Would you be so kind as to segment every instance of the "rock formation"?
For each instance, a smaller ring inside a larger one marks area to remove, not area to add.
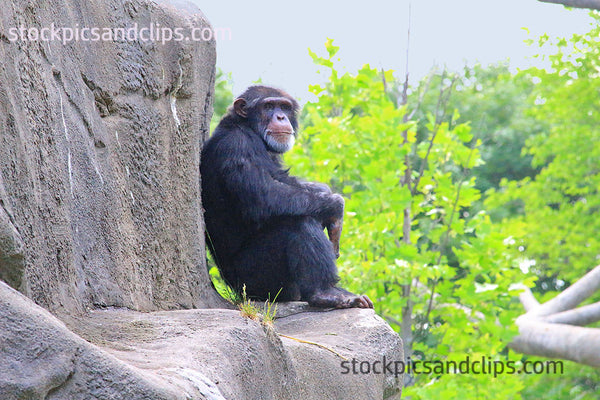
[[[199,169],[200,147],[208,135],[215,71],[215,41],[140,40],[141,29],[178,28],[189,38],[193,29],[211,29],[203,15],[188,4],[144,0],[7,0],[0,9],[0,281],[0,319],[0,399],[257,399],[390,398],[399,394],[397,376],[341,374],[340,361],[354,357],[375,361],[383,355],[401,360],[400,340],[384,322],[369,310],[306,312],[279,319],[274,330],[241,316],[215,293],[206,270]],[[138,40],[86,40],[109,30],[116,36],[122,32]],[[288,337],[322,344],[317,346]]]

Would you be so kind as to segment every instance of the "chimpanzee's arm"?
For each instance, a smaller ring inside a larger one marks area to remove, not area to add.
[[[318,182],[314,182],[306,181],[297,177],[286,174],[288,173],[283,173],[275,179],[296,187],[301,188],[313,194],[318,195],[330,195],[333,193],[330,187],[326,184]]]
[[[313,195],[323,197],[329,197],[333,195],[331,188],[325,184],[317,182],[311,182],[303,181],[295,177],[286,174],[277,178],[280,181],[307,191]],[[335,255],[339,258],[340,252],[340,242],[343,225],[343,216],[336,218],[332,218],[320,221],[327,230],[329,238],[332,244]]]
[[[327,185],[322,183],[316,182],[310,182],[302,181],[298,180],[298,184],[304,189],[307,190],[312,193],[319,195],[330,195],[333,193],[332,192],[331,188]]]
[[[262,223],[273,217],[288,216],[311,216],[324,223],[329,220],[340,219],[343,215],[343,198],[338,195],[316,195],[310,191],[275,179],[272,175],[270,169],[275,168],[273,161],[250,148],[251,143],[241,141],[227,148],[232,152],[222,164],[220,170],[221,179],[225,189],[241,212],[248,219],[257,223]]]

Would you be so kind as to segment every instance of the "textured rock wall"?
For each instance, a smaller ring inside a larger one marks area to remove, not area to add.
[[[135,41],[73,41],[65,44],[59,41],[12,41],[11,28],[75,27],[124,28],[156,26],[185,28],[210,26],[200,14],[183,16],[150,0],[10,0],[0,6],[0,277],[38,303],[52,311],[80,311],[92,306],[123,306],[140,310],[170,309],[209,306],[218,303],[206,272],[199,188],[199,144],[208,134],[215,59],[215,43],[186,41],[162,43]]]

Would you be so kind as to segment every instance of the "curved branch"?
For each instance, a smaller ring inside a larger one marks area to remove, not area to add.
[[[557,358],[569,360],[594,367],[600,367],[600,345],[600,329],[587,328],[560,324],[553,324],[528,318],[524,315],[516,320],[519,328],[519,334],[508,346],[516,352],[550,358]]]
[[[519,299],[521,303],[527,312],[531,311],[537,307],[541,304],[537,301],[529,288],[523,285],[523,290],[524,291],[519,294]]]
[[[581,327],[600,320],[600,302],[573,309],[576,306],[589,297],[600,288],[600,266],[597,266],[572,285],[552,299],[545,303],[540,305],[528,288],[524,287],[519,297],[527,312],[515,320],[519,330],[519,335],[514,338],[508,346],[519,353],[535,355],[550,358],[560,358],[595,367],[600,367],[600,329]]]
[[[539,0],[540,2],[556,4],[561,4],[568,7],[579,8],[598,10],[600,10],[600,0]]]
[[[600,266],[597,266],[572,285],[559,294],[554,298],[543,304],[529,311],[526,315],[534,317],[539,317],[557,313],[564,311],[571,310],[583,301],[590,297],[595,292],[600,288]]]
[[[583,326],[599,321],[600,321],[600,302],[588,305],[579,308],[558,313],[547,316],[543,320],[549,323],[556,323],[572,325]]]

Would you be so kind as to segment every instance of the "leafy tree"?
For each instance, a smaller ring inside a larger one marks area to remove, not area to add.
[[[502,223],[503,231],[515,237],[515,244],[512,248],[515,255],[535,261],[534,270],[541,275],[559,275],[566,284],[577,278],[597,264],[600,254],[597,233],[600,229],[600,219],[596,216],[600,205],[600,146],[596,145],[600,137],[600,109],[597,105],[600,88],[599,60],[600,46],[597,39],[600,35],[600,27],[596,27],[585,35],[574,35],[571,40],[559,40],[553,44],[546,36],[540,39],[539,44],[545,46],[555,46],[557,53],[548,57],[551,66],[549,70],[533,69],[525,73],[534,77],[537,83],[534,93],[535,105],[531,110],[538,120],[546,121],[550,128],[528,140],[526,153],[532,155],[534,167],[544,167],[535,179],[527,179],[517,182],[504,181],[501,190],[487,203],[492,207],[517,199],[522,202],[524,215],[506,220]]]
[[[484,163],[475,167],[472,174],[476,177],[476,186],[482,193],[491,187],[498,188],[501,179],[516,180],[534,176],[538,170],[531,166],[532,155],[521,153],[527,137],[536,135],[544,130],[545,125],[527,112],[530,97],[535,85],[530,74],[512,74],[507,62],[485,67],[478,65],[472,67],[466,66],[460,74],[454,75],[455,89],[449,98],[447,108],[451,110],[459,110],[460,114],[455,123],[470,123],[476,138],[481,140],[480,153]],[[437,92],[428,89],[423,97],[421,107],[415,114],[416,120],[426,120],[426,114],[435,112],[439,97]],[[443,79],[449,79],[446,73],[433,69],[429,76],[420,83],[421,86],[438,87]],[[443,120],[450,122],[455,115],[448,113]],[[419,95],[418,91],[412,97]]]
[[[377,312],[399,330],[404,341],[406,355],[416,359],[464,360],[466,355],[490,357],[495,360],[506,358],[505,347],[515,333],[511,325],[516,310],[511,283],[522,281],[522,272],[504,256],[503,237],[492,230],[490,218],[484,211],[471,214],[467,211],[481,197],[472,170],[482,163],[479,152],[481,142],[473,137],[469,124],[456,122],[459,116],[448,109],[448,99],[457,80],[452,77],[441,79],[435,90],[439,97],[437,112],[423,113],[423,124],[414,118],[419,104],[406,102],[406,91],[395,96],[390,88],[397,85],[391,71],[378,71],[366,65],[355,74],[340,74],[335,67],[334,58],[338,48],[328,41],[326,58],[311,52],[314,62],[329,71],[330,76],[328,84],[309,87],[319,101],[305,105],[303,131],[300,144],[288,159],[295,173],[328,183],[347,197],[346,216],[340,266],[345,283],[357,292],[365,292],[375,299]],[[458,393],[465,398],[517,398],[522,385],[519,380],[506,384],[510,376],[499,377],[494,380],[476,375],[438,376],[433,374],[416,376],[417,385],[406,390],[416,398],[455,397]]]
[[[542,132],[529,138],[524,151],[532,157],[533,166],[542,169],[537,176],[517,181],[503,181],[497,191],[492,191],[486,202],[486,208],[502,207],[509,202],[522,204],[520,215],[508,215],[495,226],[495,230],[510,239],[509,256],[521,260],[522,269],[539,278],[533,291],[543,303],[555,297],[557,291],[563,291],[562,303],[567,293],[572,297],[581,293],[565,290],[597,264],[600,257],[598,234],[600,223],[598,213],[600,202],[600,147],[595,144],[600,140],[598,97],[600,90],[600,42],[600,18],[595,15],[596,23],[587,34],[575,35],[568,40],[564,39],[551,40],[545,35],[538,40],[538,46],[554,49],[554,53],[543,60],[549,67],[544,69],[532,69],[521,73],[531,77],[536,84],[532,94],[531,114],[539,121],[543,121],[548,126]],[[528,387],[525,392],[532,396],[544,394],[543,398],[597,398],[600,380],[597,370],[587,369],[572,363],[565,366],[566,376],[559,382],[548,377],[540,377],[537,383]],[[574,357],[568,346],[581,346],[571,342],[575,332],[582,332],[581,328],[573,328],[570,335],[568,321],[557,327],[543,325],[545,320],[534,317],[520,320],[529,324],[524,329],[544,329],[552,334],[545,337],[531,335],[529,340],[553,349],[546,356],[562,355]],[[597,326],[600,315],[591,313],[585,323],[575,324]],[[580,280],[598,288],[598,273]],[[549,312],[569,311],[579,302],[570,305],[568,309],[548,307],[549,301],[544,305]],[[591,345],[592,340],[588,340],[587,354],[598,354],[600,349]],[[600,301],[600,293],[596,292],[586,302],[592,303]],[[589,337],[599,337],[600,331],[584,330]],[[573,313],[582,314],[580,309]]]

